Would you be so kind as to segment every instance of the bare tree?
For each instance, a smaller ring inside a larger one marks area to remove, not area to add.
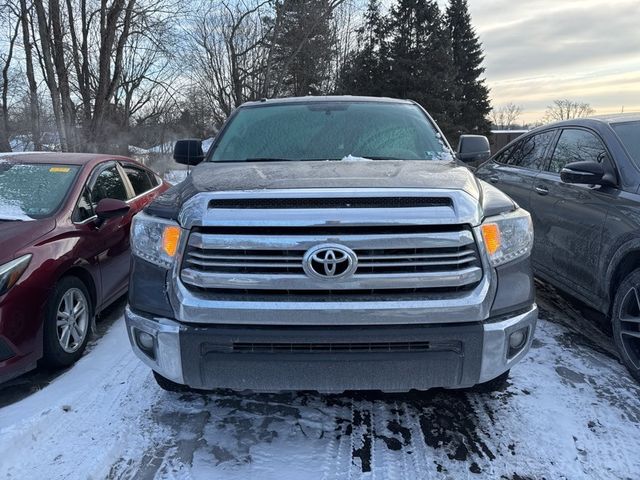
[[[39,40],[38,58],[44,79],[48,87],[62,150],[100,150],[124,152],[122,131],[126,131],[130,120],[149,100],[155,88],[165,88],[168,81],[165,40],[162,36],[178,8],[176,0],[62,0],[34,0]]]
[[[545,123],[572,119],[590,116],[594,114],[595,111],[590,104],[566,99],[560,99],[558,100],[554,100],[553,104],[547,107],[544,118]]]
[[[27,8],[26,0],[19,0],[20,10],[20,21],[22,32],[22,37],[28,87],[29,109],[29,127],[34,148],[34,150],[42,150],[41,140],[38,89],[35,77],[30,29],[30,9]]]
[[[225,0],[213,5],[206,4],[194,14],[194,28],[188,32],[190,57],[194,74],[192,79],[214,107],[218,124],[223,121],[233,109],[248,99],[257,98],[264,90],[263,70],[270,60],[269,52],[265,48],[264,40],[270,27],[264,20],[270,12],[271,0],[244,0],[236,1]]]
[[[494,108],[490,114],[490,120],[495,127],[499,129],[512,129],[518,121],[523,111],[521,106],[511,103],[509,103],[499,108]]]
[[[8,103],[9,91],[9,73],[14,53],[14,49],[20,28],[19,16],[15,7],[11,4],[0,5],[0,11],[3,17],[9,20],[5,26],[8,28],[9,34],[7,41],[7,47],[5,55],[0,54],[0,65],[2,68],[2,81],[0,89],[1,99],[0,140],[0,151],[11,151],[9,136],[10,131],[9,120],[9,107]]]

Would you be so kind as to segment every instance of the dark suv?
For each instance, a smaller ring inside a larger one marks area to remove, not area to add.
[[[610,317],[615,340],[624,362],[634,377],[640,381],[640,244],[640,114],[565,121],[538,128],[508,145],[477,170],[477,175],[500,188],[531,214],[534,226],[535,236],[532,258],[536,275]]]

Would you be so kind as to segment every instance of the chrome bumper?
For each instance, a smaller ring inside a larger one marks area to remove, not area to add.
[[[152,369],[170,380],[196,388],[226,388],[264,391],[316,389],[322,391],[341,392],[345,390],[380,389],[387,391],[407,391],[414,388],[422,390],[435,387],[455,388],[466,387],[491,380],[509,369],[521,359],[529,350],[536,326],[538,310],[534,304],[527,312],[480,324],[474,323],[443,327],[459,333],[459,340],[469,342],[470,348],[455,356],[441,356],[432,363],[432,354],[398,353],[297,354],[292,362],[293,354],[253,353],[248,356],[242,353],[235,353],[220,344],[221,350],[210,356],[193,347],[194,339],[207,334],[206,326],[192,327],[164,318],[150,318],[126,309],[125,316],[128,333],[134,351],[138,357]],[[509,336],[514,332],[526,328],[526,344],[510,357]],[[149,333],[154,339],[153,351],[144,351],[137,338],[140,332]],[[358,367],[344,375],[321,374],[323,371],[344,373],[352,363]],[[376,364],[376,375],[362,375],[372,362]],[[206,374],[208,368],[221,372],[220,376]],[[458,365],[446,364],[447,358],[453,358]],[[322,377],[309,375],[310,371],[320,372]],[[376,341],[384,342],[389,340],[381,335]],[[457,369],[459,374],[443,371]],[[323,327],[331,335],[331,328]]]

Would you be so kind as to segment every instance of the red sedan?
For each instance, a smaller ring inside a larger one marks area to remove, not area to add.
[[[150,170],[129,158],[93,154],[39,153],[0,154],[0,383],[35,367],[41,357],[47,366],[58,367],[70,365],[81,356],[88,340],[93,317],[126,292],[128,285],[129,263],[129,231],[132,217],[169,186]]]

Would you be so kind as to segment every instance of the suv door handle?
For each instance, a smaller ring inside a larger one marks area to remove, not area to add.
[[[494,184],[499,182],[499,178],[496,176],[489,176],[488,179],[490,183]]]
[[[540,195],[546,195],[550,192],[549,191],[547,188],[537,185],[539,186],[535,186],[535,191]]]

